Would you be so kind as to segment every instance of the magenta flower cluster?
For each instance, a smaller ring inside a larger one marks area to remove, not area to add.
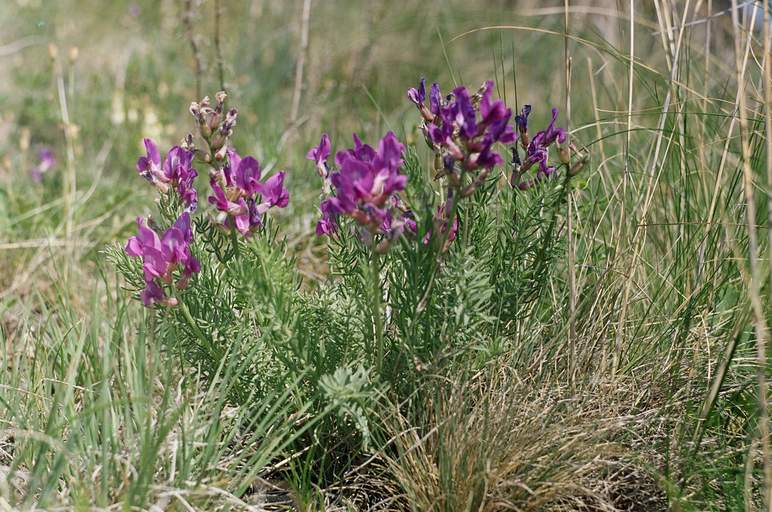
[[[217,220],[227,228],[234,228],[244,236],[248,236],[256,229],[262,225],[262,215],[271,207],[285,208],[289,201],[289,194],[284,185],[285,172],[278,172],[264,182],[260,182],[261,172],[259,162],[251,156],[242,158],[234,149],[228,149],[227,154],[228,163],[218,172],[213,173],[210,182],[212,193],[208,200],[220,213]]]
[[[197,207],[194,160],[210,167],[208,202],[215,208],[214,223],[227,230],[248,237],[264,225],[264,216],[269,209],[287,207],[290,195],[284,185],[285,172],[278,172],[262,181],[259,161],[251,156],[241,156],[230,143],[238,112],[225,107],[227,94],[219,92],[213,105],[207,97],[191,104],[190,110],[196,121],[203,147],[196,148],[191,134],[178,146],[172,147],[163,160],[156,144],[151,139],[144,139],[145,153],[136,163],[137,172],[173,201],[166,204],[183,208],[175,223],[162,233],[142,218],[137,219],[139,233],[128,241],[125,250],[130,256],[142,258],[145,287],[141,294],[144,304],[175,305],[177,298],[166,296],[171,287],[181,289],[186,287],[192,275],[200,271],[200,264],[192,254],[193,234],[190,217]],[[556,126],[558,110],[552,109],[552,119],[547,128],[530,137],[527,123],[532,108],[527,104],[510,124],[512,112],[501,99],[493,99],[493,81],[487,81],[474,95],[462,86],[443,98],[438,83],[432,85],[427,98],[425,81],[421,80],[419,87],[408,90],[408,98],[418,108],[423,120],[421,127],[427,142],[437,156],[438,177],[447,176],[447,197],[434,213],[432,225],[418,242],[429,245],[434,234],[441,234],[443,252],[456,238],[459,227],[459,201],[471,195],[482,185],[493,168],[505,164],[495,145],[509,145],[513,155],[511,185],[523,190],[556,173],[556,166],[549,164],[549,148],[556,144],[561,163],[570,164],[567,130]],[[306,153],[324,182],[324,198],[320,205],[321,217],[316,226],[316,235],[331,235],[339,231],[341,218],[348,217],[354,221],[361,240],[379,252],[387,249],[392,242],[403,235],[412,240],[418,239],[416,217],[403,198],[407,177],[403,172],[405,146],[389,131],[374,148],[353,135],[354,147],[336,152],[333,167],[329,161],[332,151],[331,139],[324,133],[319,144]],[[40,174],[55,164],[52,153],[41,153]],[[522,181],[523,175],[533,167],[538,168],[534,179]],[[578,171],[587,160],[586,154],[574,167],[569,168],[569,175]],[[521,161],[518,143],[526,154]]]
[[[190,216],[197,208],[198,196],[194,184],[198,173],[193,166],[194,160],[208,166],[211,190],[208,201],[215,209],[214,222],[225,229],[237,231],[245,236],[251,236],[264,222],[263,215],[272,207],[285,208],[289,201],[289,193],[284,186],[285,172],[279,172],[262,182],[259,162],[252,156],[241,157],[230,143],[238,112],[233,108],[225,110],[227,95],[222,91],[215,96],[216,102],[213,106],[208,97],[191,104],[190,110],[197,122],[197,130],[203,145],[197,149],[192,134],[187,136],[180,145],[172,147],[163,160],[156,144],[151,139],[144,139],[145,154],[138,159],[136,166],[138,173],[170,199],[169,206],[182,206],[182,212],[173,225],[162,234],[148,226],[145,220],[138,218],[139,234],[130,239],[125,249],[127,255],[143,258],[143,272],[146,285],[141,294],[143,302],[148,306],[154,303],[176,305],[177,299],[166,295],[165,287],[173,284],[177,289],[185,288],[191,276],[200,271],[199,263],[191,254],[193,235]]]
[[[331,151],[331,143],[326,133],[322,136],[319,146],[310,150],[307,155],[308,159],[314,161],[320,174],[328,180],[335,193],[321,202],[320,208],[322,215],[316,228],[317,235],[328,235],[338,231],[340,216],[349,216],[361,227],[366,238],[370,240],[376,235],[381,235],[390,241],[401,235],[409,221],[399,207],[400,200],[397,194],[405,188],[407,177],[399,172],[403,164],[404,147],[392,132],[388,132],[379,142],[377,150],[364,143],[354,134],[354,147],[335,154],[336,172],[331,172],[327,161]]]
[[[443,98],[438,84],[434,83],[430,89],[428,106],[426,102],[425,80],[422,79],[418,87],[408,89],[408,98],[416,105],[424,120],[422,127],[426,140],[442,158],[445,174],[453,173],[456,163],[460,164],[464,171],[472,171],[482,168],[489,170],[505,161],[493,148],[496,143],[509,144],[515,141],[517,135],[509,122],[512,112],[503,101],[492,99],[493,81],[487,81],[477,94],[471,95],[465,86],[456,87],[447,98]]]
[[[192,255],[190,247],[192,240],[192,234],[190,214],[185,211],[172,226],[160,235],[153,229],[147,226],[147,222],[140,217],[137,218],[138,234],[128,240],[125,250],[129,256],[142,258],[145,287],[141,294],[142,301],[147,306],[157,303],[171,306],[176,305],[177,301],[175,297],[168,297],[165,292],[163,286],[173,284],[178,290],[186,287],[191,275],[200,271],[200,265],[197,259]],[[179,270],[179,276],[175,277],[176,270]]]

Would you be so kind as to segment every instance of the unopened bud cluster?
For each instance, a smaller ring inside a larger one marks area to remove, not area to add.
[[[237,109],[233,108],[226,110],[227,93],[220,91],[215,96],[216,103],[212,106],[208,95],[199,102],[191,102],[189,110],[197,122],[199,134],[209,147],[209,153],[202,156],[209,163],[212,159],[219,160],[225,160],[228,142],[235,126],[238,114]]]

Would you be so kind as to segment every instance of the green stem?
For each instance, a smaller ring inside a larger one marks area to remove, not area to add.
[[[379,256],[374,250],[371,254],[371,269],[370,269],[372,289],[372,311],[374,331],[374,337],[376,345],[376,368],[379,374],[383,366],[384,349],[383,342],[383,321],[381,309],[382,309],[382,292],[380,284],[380,279]]]

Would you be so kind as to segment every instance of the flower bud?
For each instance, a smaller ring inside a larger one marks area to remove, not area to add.
[[[447,144],[450,155],[453,159],[458,160],[464,160],[464,155],[462,151],[456,143],[449,141]]]
[[[227,113],[222,125],[221,130],[225,136],[231,135],[232,129],[236,124],[238,113],[237,108],[231,108]]]
[[[562,164],[569,164],[570,162],[570,151],[568,146],[564,146],[562,147],[558,147],[558,156]]]
[[[169,307],[174,307],[178,305],[178,300],[174,297],[168,297],[159,301],[159,304]]]
[[[201,103],[199,123],[203,137],[208,138],[219,124],[219,114],[211,107],[207,104]]]
[[[221,161],[225,160],[227,153],[227,145],[224,145],[214,154],[215,160]]]
[[[68,56],[70,61],[74,63],[78,58],[79,54],[79,49],[77,46],[73,46],[71,47],[70,47]]]
[[[192,134],[188,133],[182,140],[180,145],[182,148],[195,153],[196,152],[196,148],[194,143]]]
[[[162,194],[166,194],[169,190],[169,185],[165,182],[158,180],[154,180],[153,184]]]
[[[215,98],[217,102],[217,107],[215,108],[219,111],[217,112],[222,112],[224,108],[225,102],[227,98],[227,95],[225,91],[220,91],[216,93]]]
[[[477,107],[487,89],[487,82],[483,82],[483,83],[478,89],[471,97],[471,101],[474,106]]]
[[[420,113],[425,121],[430,123],[434,121],[435,117],[435,116],[429,109],[425,104],[421,104],[420,109]]]
[[[58,47],[55,43],[50,43],[48,47],[49,57],[50,55],[51,60],[56,60],[56,59],[58,55]]]
[[[212,151],[217,151],[224,147],[227,140],[227,136],[223,135],[222,130],[216,130],[213,135],[210,142],[210,147]]]
[[[438,171],[442,170],[443,165],[443,161],[441,155],[438,153],[435,154],[434,163],[434,171]]]

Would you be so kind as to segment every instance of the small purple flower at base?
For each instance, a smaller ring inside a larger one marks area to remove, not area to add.
[[[437,209],[434,222],[435,227],[439,226],[439,232],[442,234],[448,233],[442,249],[444,253],[456,238],[459,226],[458,214],[456,215],[448,232],[448,219],[449,213],[447,209],[447,203],[442,203]],[[428,245],[431,241],[433,230],[431,230],[424,235],[423,241],[424,245]]]
[[[316,236],[331,235],[337,232],[338,228],[337,220],[338,216],[335,212],[335,208],[330,200],[325,200],[320,205],[320,209],[322,216],[318,222],[316,228]]]
[[[143,303],[146,307],[149,307],[156,303],[166,306],[172,307],[177,305],[178,303],[177,299],[173,297],[168,297],[160,286],[153,281],[146,283],[145,289],[140,293],[140,297]]]
[[[394,241],[398,239],[407,231],[409,234],[414,235],[417,227],[411,212],[402,212],[397,209],[392,211],[387,211],[381,224],[379,230],[383,237],[376,247],[376,252],[382,253],[386,252]]]
[[[354,148],[337,152],[335,161],[340,170],[331,174],[330,181],[335,191],[335,196],[325,199],[320,206],[322,217],[317,224],[316,231],[318,235],[328,235],[337,231],[339,216],[343,215],[354,219],[365,232],[366,236],[362,236],[362,240],[371,240],[377,233],[388,237],[392,235],[394,196],[405,188],[407,177],[399,172],[403,162],[404,147],[391,131],[381,139],[377,151],[363,142],[354,134]]]
[[[39,183],[42,181],[44,174],[56,166],[56,160],[53,151],[47,147],[42,147],[38,153],[38,158],[39,160],[38,165],[31,169],[30,174],[33,181]]]
[[[138,234],[128,240],[125,250],[129,256],[142,258],[144,279],[146,286],[140,296],[147,307],[156,302],[167,305],[176,305],[176,299],[166,297],[162,284],[171,285],[173,282],[178,289],[185,288],[192,274],[200,272],[200,264],[191,252],[192,233],[190,217],[188,213],[183,213],[174,224],[161,236],[148,226],[143,218],[137,217]],[[182,275],[174,283],[174,274],[178,269]]]
[[[208,199],[209,203],[215,206],[223,215],[221,221],[226,228],[236,228],[243,236],[248,236],[262,225],[261,215],[272,207],[285,208],[289,202],[289,194],[284,185],[285,172],[279,172],[264,182],[260,182],[261,173],[258,160],[250,156],[242,158],[233,150],[228,150],[228,164],[222,169],[222,173],[211,178],[210,183],[213,194]]]

